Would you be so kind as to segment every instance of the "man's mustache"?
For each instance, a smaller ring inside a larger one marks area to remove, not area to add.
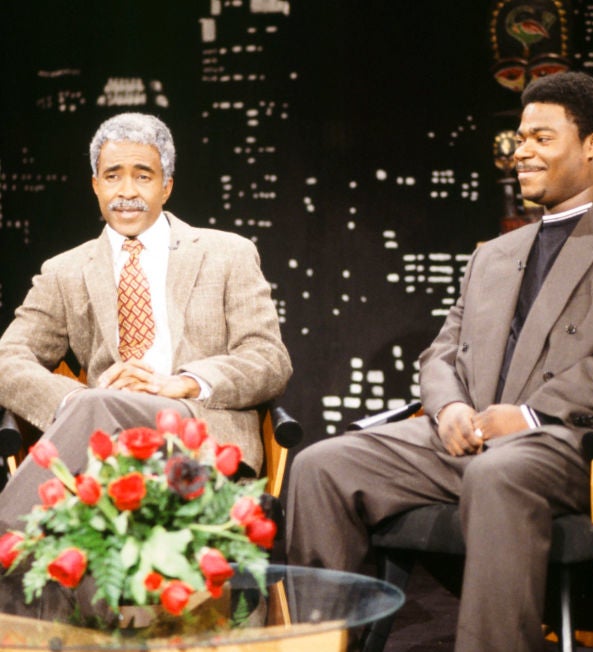
[[[111,211],[123,210],[121,211],[132,210],[148,212],[149,208],[147,203],[140,199],[131,200],[127,200],[121,199],[110,203],[107,208]]]

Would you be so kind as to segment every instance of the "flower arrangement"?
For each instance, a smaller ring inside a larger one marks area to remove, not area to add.
[[[183,419],[174,410],[164,410],[157,415],[156,428],[131,428],[113,437],[98,429],[89,439],[88,465],[83,473],[73,476],[60,459],[54,444],[41,438],[30,450],[33,460],[55,474],[37,489],[42,502],[23,518],[26,524],[23,532],[9,531],[0,538],[0,563],[9,573],[29,559],[30,565],[22,577],[26,603],[40,596],[47,581],[55,581],[68,588],[76,588],[87,573],[95,582],[94,602],[103,599],[114,612],[123,603],[142,605],[160,603],[165,611],[175,616],[184,612],[193,593],[206,589],[214,599],[221,595],[223,585],[233,574],[232,561],[255,576],[263,589],[269,549],[273,544],[277,525],[266,516],[261,504],[265,479],[246,483],[233,482],[230,478],[237,472],[241,458],[240,448],[233,445],[219,445],[208,435],[205,423],[197,419]]]

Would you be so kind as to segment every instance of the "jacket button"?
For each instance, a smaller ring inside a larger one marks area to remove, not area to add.
[[[545,383],[554,377],[554,373],[550,371],[548,371],[543,374],[543,379]]]
[[[566,332],[571,335],[576,333],[577,331],[577,330],[576,326],[572,324],[568,324],[565,328]]]
[[[469,344],[465,342],[464,342],[461,347],[461,351],[465,353],[466,352],[467,352],[469,348]]]
[[[570,415],[573,424],[580,427],[591,427],[593,424],[593,416],[585,413],[574,413]]]

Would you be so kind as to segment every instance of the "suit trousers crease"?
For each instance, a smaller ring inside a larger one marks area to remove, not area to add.
[[[462,523],[467,550],[455,652],[536,652],[543,647],[541,627],[552,516],[567,512],[587,512],[589,505],[589,469],[580,453],[560,439],[538,431],[497,439],[487,451],[477,456],[453,457],[447,454],[427,418],[423,417],[377,428],[376,432],[351,433],[318,442],[299,453],[293,463],[287,500],[287,542],[289,563],[359,571],[369,549],[369,529],[387,517],[421,505],[445,502],[460,502]]]
[[[173,408],[184,417],[190,417],[191,413],[182,401],[159,396],[119,390],[93,388],[83,390],[72,395],[55,420],[42,436],[57,447],[59,456],[74,475],[86,468],[89,438],[95,430],[100,429],[112,435],[123,429],[134,427],[154,427],[156,415],[162,409]],[[22,529],[24,524],[19,517],[31,511],[32,506],[41,503],[37,492],[38,486],[53,476],[52,472],[37,465],[28,455],[0,494],[0,532],[10,529]]]

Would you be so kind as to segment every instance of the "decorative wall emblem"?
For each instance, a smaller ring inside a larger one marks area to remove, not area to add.
[[[490,24],[490,41],[493,53],[494,63],[492,70],[496,81],[506,88],[520,93],[527,83],[532,79],[570,69],[570,50],[571,32],[568,18],[571,14],[570,0],[498,0],[492,6]]]

